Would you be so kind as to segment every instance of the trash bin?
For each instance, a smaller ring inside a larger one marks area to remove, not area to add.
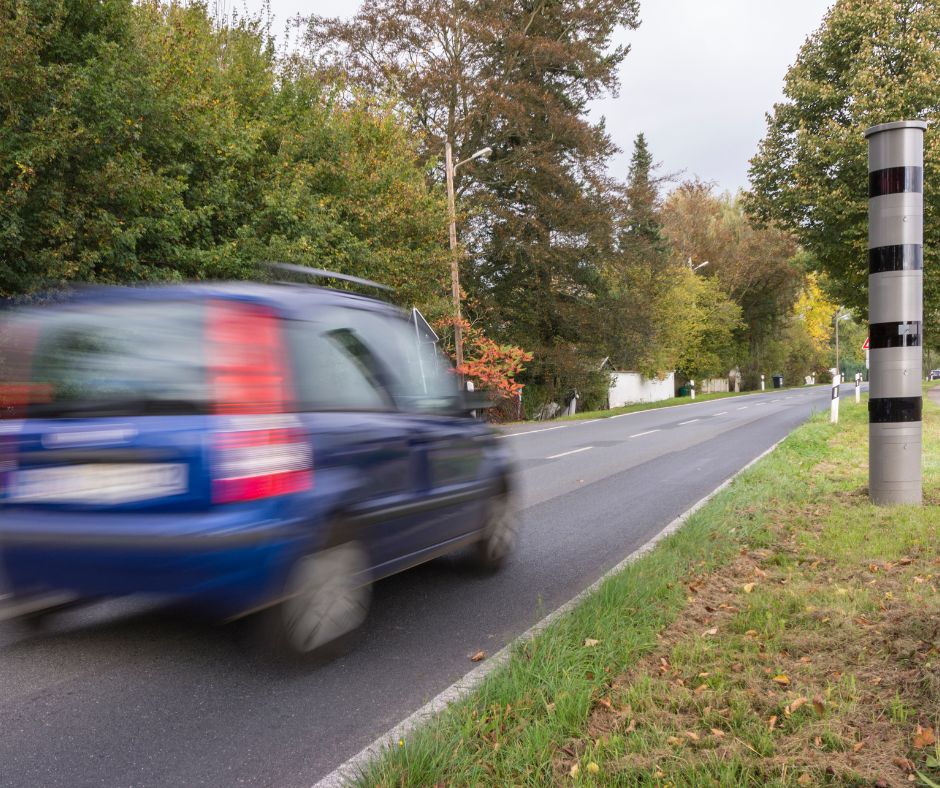
[[[772,378],[773,382],[773,386],[776,390],[783,387],[783,375],[773,375]]]
[[[678,396],[681,397],[689,396],[691,390],[686,386],[681,386],[678,391]]]

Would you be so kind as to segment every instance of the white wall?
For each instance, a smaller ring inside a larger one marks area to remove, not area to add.
[[[730,391],[730,383],[728,378],[714,378],[701,381],[697,386],[698,393],[717,393]]]
[[[670,373],[662,380],[646,378],[636,372],[614,372],[612,376],[613,380],[609,394],[610,407],[614,408],[633,403],[661,401],[675,396],[674,379],[674,373]]]

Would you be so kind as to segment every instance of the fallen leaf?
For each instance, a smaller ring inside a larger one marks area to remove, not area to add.
[[[680,746],[684,743],[683,740],[675,736],[671,736],[666,739],[666,743],[673,746]]]
[[[914,749],[924,749],[929,746],[932,746],[936,741],[934,730],[932,727],[923,728],[918,724],[913,742]]]
[[[602,705],[608,709],[612,710],[613,707],[611,701],[607,698],[599,698],[597,702]]]
[[[705,678],[711,675],[711,673],[709,672],[700,672],[698,675],[699,678]]]
[[[789,677],[785,674],[780,674],[773,677],[773,681],[783,686],[787,686],[791,683]]]
[[[814,739],[814,743],[817,748],[821,748],[822,746],[822,740],[820,736],[816,736]]]
[[[757,630],[752,629],[745,631],[745,636],[750,637],[755,637],[759,634]]]
[[[801,785],[809,785],[812,783],[812,779],[808,773],[804,773],[797,779],[797,783]]]
[[[630,722],[626,728],[624,729],[624,733],[629,733],[633,732],[636,728],[636,721],[634,717]]]
[[[546,711],[550,713],[554,712],[556,705],[554,702],[551,702],[546,705]]]
[[[710,728],[711,732],[713,736],[717,738],[721,738],[725,736],[725,732],[720,729],[714,728]]]
[[[486,656],[486,652],[482,650],[479,650],[470,657],[470,661],[477,662],[482,661]]]
[[[686,737],[693,741],[698,742],[700,739],[699,735],[693,732],[689,731],[688,730],[685,734]]]
[[[812,701],[815,712],[820,716],[823,716],[825,712],[825,701],[822,695],[817,694],[813,697],[813,701]]]
[[[866,743],[863,739],[862,741],[857,742],[852,746],[852,751],[856,753],[863,749]]]
[[[893,763],[901,769],[907,772],[913,772],[915,768],[914,763],[910,759],[904,758],[894,758]]]
[[[587,766],[587,771],[593,774],[596,774],[601,770],[597,763],[590,761]]]
[[[591,638],[586,638],[584,642],[584,647],[592,647],[597,645],[601,642],[599,640]]]
[[[694,689],[694,693],[696,694],[700,694],[706,690],[707,688],[708,690],[708,685],[704,683],[698,686]]]
[[[775,715],[770,717],[768,722],[769,728],[771,731],[775,729],[777,721],[777,716]]]
[[[753,590],[756,584],[754,582],[750,582],[743,585],[743,589],[745,593],[750,594]]]
[[[786,707],[785,711],[788,715],[791,714],[804,705],[809,701],[804,697],[798,697],[793,701]]]
[[[703,632],[703,636],[710,636],[717,635],[718,633],[718,629],[717,627],[713,627]]]
[[[575,763],[569,770],[569,775],[572,777],[577,777],[580,771],[579,764]]]

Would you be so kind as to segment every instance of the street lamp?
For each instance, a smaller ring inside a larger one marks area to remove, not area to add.
[[[836,359],[836,372],[839,376],[841,381],[840,353],[839,346],[839,323],[840,321],[851,318],[851,313],[842,313],[842,307],[839,307],[834,318],[835,327]]]
[[[457,368],[461,367],[463,363],[463,356],[462,333],[460,323],[461,316],[458,257],[457,250],[456,221],[454,183],[456,170],[464,164],[475,160],[484,159],[492,153],[492,149],[488,147],[480,149],[464,160],[454,163],[451,144],[448,140],[445,145],[445,157],[446,179],[449,219],[449,238],[451,254],[451,267],[452,295],[455,313],[455,351]]]

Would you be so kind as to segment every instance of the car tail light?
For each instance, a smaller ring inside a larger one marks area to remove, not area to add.
[[[216,434],[213,449],[212,500],[216,503],[246,501],[292,493],[311,488],[313,484],[312,450],[305,434],[294,426],[268,422],[288,410],[291,388],[279,317],[266,307],[234,301],[215,301],[208,306],[207,331],[210,349],[210,375],[216,414],[239,416],[237,428]]]
[[[289,428],[270,428],[218,433],[215,440],[213,469],[212,498],[214,503],[227,503],[250,500],[293,493],[312,488],[313,481],[312,454],[307,438],[300,430]]]

